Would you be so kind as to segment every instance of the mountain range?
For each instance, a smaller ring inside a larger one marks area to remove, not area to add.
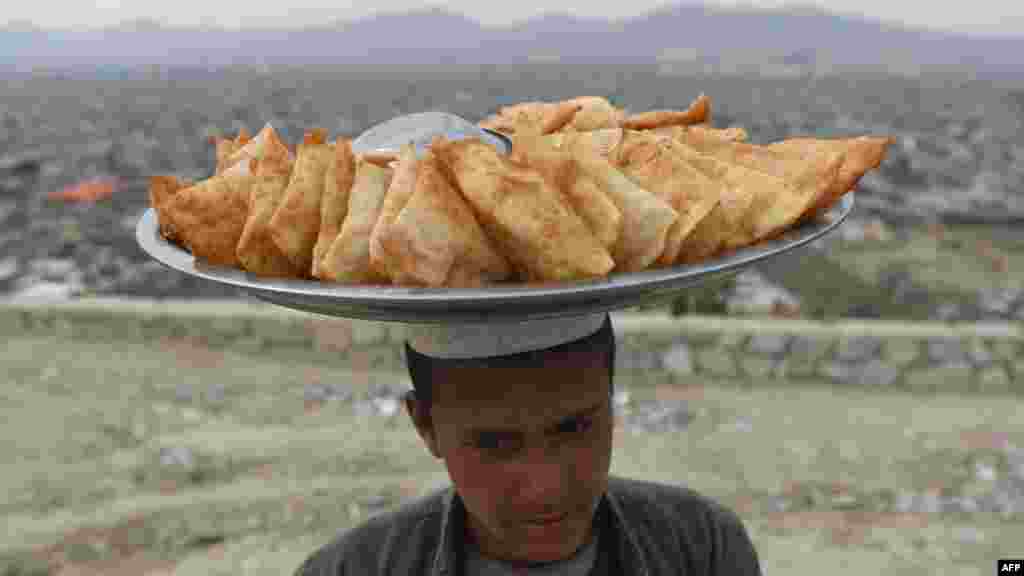
[[[27,68],[136,67],[154,65],[173,67],[218,67],[234,65],[387,64],[512,64],[552,60],[572,64],[648,64],[673,60],[712,65],[735,62],[803,67],[820,65],[870,67],[960,67],[987,73],[1019,75],[1024,69],[1024,37],[983,37],[901,27],[871,19],[834,14],[810,8],[776,10],[724,8],[693,4],[679,4],[625,20],[581,19],[565,13],[549,13],[513,26],[489,27],[467,17],[435,7],[407,13],[385,13],[358,20],[336,22],[303,29],[230,29],[169,27],[153,21],[135,21],[103,29],[42,29],[22,22],[0,27],[0,68]]]

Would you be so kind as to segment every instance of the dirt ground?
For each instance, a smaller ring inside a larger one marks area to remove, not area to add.
[[[367,517],[446,483],[445,469],[422,448],[405,417],[393,404],[365,402],[366,392],[382,386],[401,386],[402,374],[357,374],[336,366],[311,364],[284,357],[253,357],[205,349],[185,341],[152,343],[96,343],[20,339],[0,347],[0,488],[5,496],[0,503],[0,575],[285,575],[331,536]],[[1024,401],[1018,398],[900,395],[800,385],[748,389],[729,382],[701,382],[639,388],[620,381],[635,406],[651,400],[684,401],[694,417],[683,430],[652,432],[621,426],[617,432],[613,474],[688,485],[735,508],[745,520],[768,574],[990,575],[998,558],[1024,557],[1024,507],[1011,514],[893,510],[901,494],[961,494],[980,489],[969,471],[984,462],[995,475],[1007,474],[1006,450],[1024,446]]]

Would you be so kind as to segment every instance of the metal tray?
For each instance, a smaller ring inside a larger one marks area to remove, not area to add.
[[[744,269],[796,250],[829,233],[839,226],[854,209],[854,193],[848,193],[823,217],[795,228],[779,238],[742,249],[724,257],[710,259],[699,264],[611,275],[601,279],[540,285],[506,284],[477,289],[464,289],[342,285],[317,281],[265,279],[237,269],[209,265],[196,261],[190,253],[168,242],[159,235],[155,210],[149,208],[137,224],[137,241],[146,253],[168,267],[201,278],[242,289],[262,300],[285,307],[330,316],[379,321],[411,323],[480,322],[573,316],[632,307],[653,299],[660,299],[714,279],[740,272]]]

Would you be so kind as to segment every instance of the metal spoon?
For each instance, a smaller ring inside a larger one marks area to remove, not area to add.
[[[397,154],[402,146],[410,142],[414,143],[418,154],[423,154],[434,136],[442,135],[451,140],[477,137],[491,144],[505,155],[511,151],[511,142],[505,135],[482,128],[458,116],[449,113],[432,111],[412,114],[397,117],[376,125],[360,134],[352,143],[353,151],[357,153],[371,152],[392,152]]]

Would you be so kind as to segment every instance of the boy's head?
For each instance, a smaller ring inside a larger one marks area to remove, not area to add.
[[[565,335],[546,338],[549,344],[572,336],[572,341],[506,354],[472,357],[474,353],[446,355],[444,348],[419,347],[435,353],[430,357],[416,351],[416,341],[406,347],[406,358],[414,389],[406,398],[406,408],[429,451],[444,462],[467,512],[467,534],[485,555],[509,561],[547,562],[568,558],[588,539],[594,513],[607,484],[611,455],[613,421],[612,402],[615,339],[608,314],[583,320]],[[469,346],[484,351],[491,344],[479,341]],[[558,323],[540,323],[535,327],[561,329]],[[516,345],[499,344],[514,351]],[[457,339],[448,343],[458,347]]]

